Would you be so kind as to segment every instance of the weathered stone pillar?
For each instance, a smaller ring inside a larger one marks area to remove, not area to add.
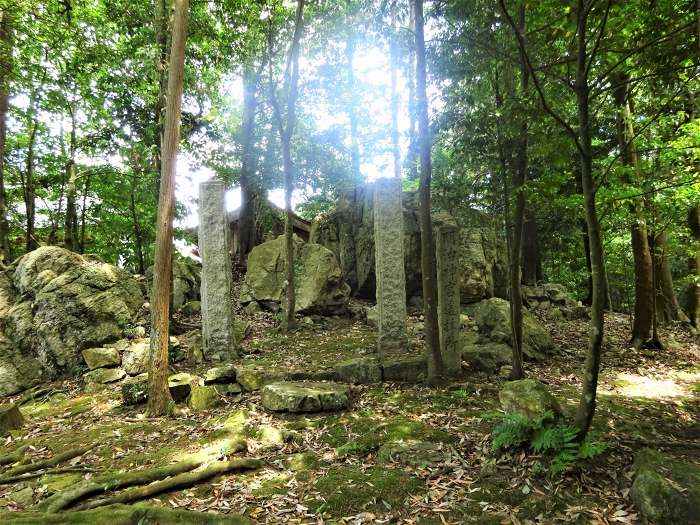
[[[441,352],[446,374],[453,377],[461,374],[461,358],[459,344],[460,318],[460,274],[459,267],[460,255],[459,251],[460,241],[459,227],[452,225],[442,225],[436,229],[436,253],[438,297],[438,320]]]
[[[202,261],[201,294],[203,352],[206,356],[224,358],[238,356],[237,345],[233,332],[233,318],[231,306],[231,290],[232,286],[231,261],[229,252],[230,240],[230,231],[226,220],[225,205],[226,184],[217,180],[210,180],[200,184],[199,191],[199,250]]]
[[[390,352],[403,351],[407,350],[405,273],[404,264],[404,242],[401,180],[394,178],[380,178],[375,182],[374,201],[374,220],[376,295],[378,318],[378,351],[380,356]]]

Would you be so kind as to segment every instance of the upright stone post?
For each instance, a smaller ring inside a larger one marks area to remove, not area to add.
[[[199,191],[199,249],[202,262],[201,287],[202,335],[204,354],[213,357],[225,358],[238,356],[238,352],[233,330],[233,316],[231,306],[231,291],[232,287],[231,262],[229,251],[230,241],[230,231],[226,220],[225,205],[225,184],[217,180],[209,180],[200,184]]]
[[[460,274],[459,267],[460,255],[459,251],[460,241],[459,227],[452,225],[442,225],[436,229],[436,252],[438,299],[438,316],[440,347],[446,374],[452,378],[461,374],[461,358],[459,344],[460,318]]]
[[[378,352],[380,357],[388,353],[407,350],[405,273],[404,264],[404,240],[401,180],[396,178],[380,178],[375,182],[374,195],[374,220],[376,295],[378,318]]]

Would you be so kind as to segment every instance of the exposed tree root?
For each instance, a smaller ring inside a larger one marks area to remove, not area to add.
[[[95,447],[95,444],[90,446],[73,449],[56,455],[48,459],[15,467],[5,472],[0,479],[0,484],[6,484],[12,482],[18,475],[41,470],[53,467],[63,462],[82,455]]]
[[[255,469],[263,465],[261,460],[250,458],[243,458],[224,462],[213,462],[201,470],[183,473],[148,485],[127,490],[113,497],[92,501],[80,506],[78,510],[92,509],[98,507],[120,503],[127,503],[151,497],[166,492],[189,487],[213,477],[233,471]]]
[[[191,459],[166,466],[145,470],[121,473],[112,473],[103,475],[91,480],[85,481],[76,485],[69,489],[56,493],[37,505],[38,510],[50,512],[57,512],[67,509],[79,501],[88,497],[113,490],[143,485],[192,470],[202,465],[204,460]]]
[[[222,515],[164,508],[140,504],[138,505],[114,505],[93,510],[55,514],[35,512],[14,512],[4,513],[2,520],[3,525],[67,525],[92,525],[99,524],[120,525],[150,525],[170,523],[185,523],[201,525],[248,525],[253,522],[237,514]]]
[[[30,445],[23,445],[13,452],[0,456],[0,466],[3,465],[13,464],[19,462],[23,458],[25,453],[29,446]]]
[[[96,469],[84,467],[64,467],[66,468],[44,469],[23,474],[20,474],[13,477],[3,478],[3,482],[7,484],[39,477],[46,475],[72,473],[93,473],[98,471]]]

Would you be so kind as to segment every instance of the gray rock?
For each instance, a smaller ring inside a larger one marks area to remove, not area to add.
[[[122,368],[130,375],[139,375],[147,372],[149,364],[149,351],[150,341],[147,339],[136,340],[122,355]]]
[[[3,436],[11,430],[19,429],[23,427],[25,423],[24,418],[17,405],[12,403],[9,403],[0,405],[0,436]]]
[[[495,374],[502,366],[511,364],[512,358],[512,349],[507,345],[500,343],[487,343],[485,344],[466,344],[462,346],[462,360],[466,362],[472,371],[484,372],[488,374]]]
[[[348,386],[334,383],[300,382],[279,382],[266,385],[262,388],[261,402],[263,406],[269,410],[277,412],[290,412],[294,413],[303,412],[335,411],[350,408],[350,394]]]
[[[379,361],[376,357],[361,357],[343,361],[335,365],[334,369],[338,381],[346,383],[359,384],[365,384],[380,383],[382,380],[382,370]]]
[[[630,494],[633,501],[640,512],[646,519],[658,525],[695,524],[700,523],[700,465],[677,461],[665,454],[651,449],[642,449],[636,454],[634,463],[635,475]]]
[[[306,243],[295,236],[294,241],[296,312],[329,314],[344,313],[349,297],[350,287],[344,282],[340,268],[332,252],[317,244]],[[253,248],[248,258],[248,266],[240,301],[245,304],[255,301],[269,309],[271,305],[280,305],[285,294],[284,235],[261,244]]]
[[[205,385],[214,384],[236,383],[236,367],[233,365],[223,365],[206,370],[204,377],[204,381]]]
[[[427,372],[427,364],[424,356],[417,356],[407,355],[405,356],[390,356],[382,359],[382,364],[383,378],[385,381],[408,382],[421,382],[425,380]]]
[[[267,384],[282,380],[284,376],[282,372],[270,370],[265,368],[261,368],[254,365],[248,365],[246,366],[240,366],[236,368],[236,375],[237,381],[245,391],[257,391]]]
[[[225,397],[239,394],[242,392],[240,385],[233,383],[234,384],[212,385],[202,385],[196,384],[192,385],[189,400],[189,406],[196,411],[208,410],[214,408],[224,405]]]
[[[171,396],[175,402],[179,402],[188,398],[194,386],[203,385],[203,380],[197,376],[183,372],[169,376],[168,380],[168,384]]]
[[[93,257],[83,256],[55,246],[45,246],[28,253],[19,260],[13,276],[12,288],[16,293],[17,300],[5,313],[5,334],[14,347],[27,359],[31,359],[37,370],[33,375],[42,375],[49,379],[67,375],[78,375],[84,367],[81,353],[83,349],[99,346],[122,338],[136,318],[136,313],[144,302],[138,282],[130,275],[116,267],[102,262]],[[0,361],[16,362],[0,348]]]
[[[532,419],[544,418],[547,412],[551,413],[552,417],[556,418],[562,415],[560,405],[554,396],[548,392],[547,387],[542,383],[534,379],[524,379],[505,383],[499,393],[499,400],[503,409],[506,414],[517,414]]]
[[[494,342],[503,343],[510,345],[512,340],[509,305],[508,301],[498,298],[493,298],[479,302],[475,319],[481,334]],[[555,354],[557,348],[548,332],[527,310],[523,309],[523,354],[531,359],[543,359],[548,355]]]
[[[122,362],[118,351],[114,348],[92,348],[83,350],[82,353],[84,359],[89,369],[92,370],[99,368],[112,367],[116,367]]]
[[[84,375],[84,380],[86,384],[106,384],[115,382],[123,379],[126,375],[125,371],[120,368],[99,368],[89,372]]]
[[[136,405],[146,402],[148,398],[148,374],[143,374],[129,378],[122,382],[121,387],[122,398],[125,405]]]

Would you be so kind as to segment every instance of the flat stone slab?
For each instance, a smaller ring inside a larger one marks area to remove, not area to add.
[[[360,357],[346,360],[336,364],[334,368],[339,381],[347,383],[358,384],[382,383],[382,369],[378,359],[372,355],[368,357]]]
[[[262,404],[266,409],[277,412],[290,412],[294,413],[303,412],[335,411],[350,408],[350,391],[348,386],[335,383],[307,382],[300,381],[298,382],[279,382],[269,384],[263,387],[261,399]]]
[[[112,383],[123,379],[126,375],[125,371],[120,368],[99,368],[84,374],[84,380],[86,384],[103,384]]]

